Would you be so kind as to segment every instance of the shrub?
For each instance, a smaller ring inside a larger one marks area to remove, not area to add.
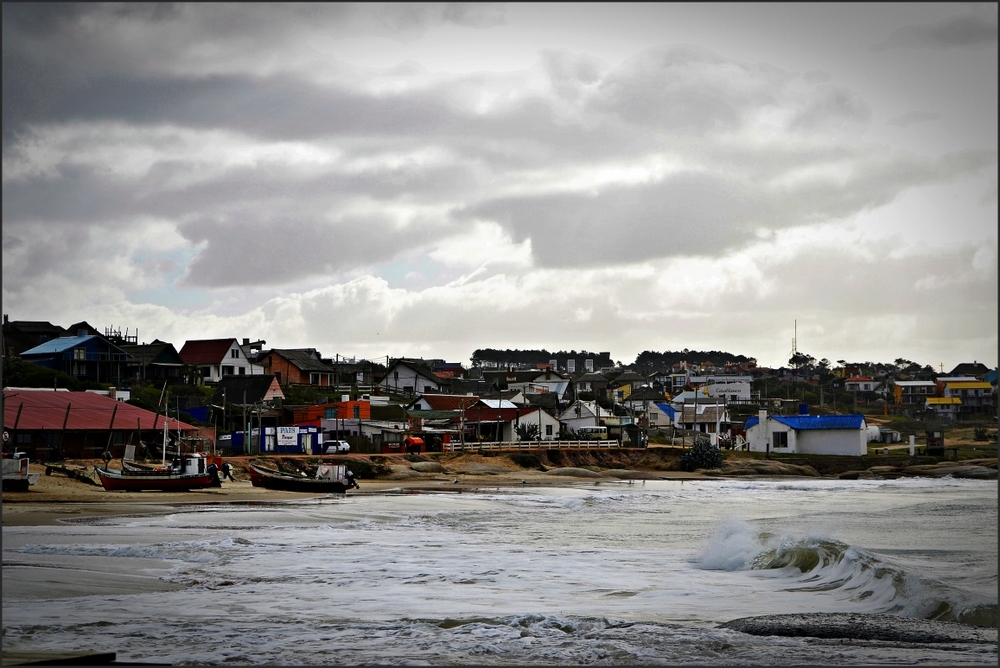
[[[679,463],[683,471],[692,472],[698,469],[705,469],[718,468],[722,467],[723,457],[719,448],[706,441],[697,441],[690,451],[687,452],[679,458]]]

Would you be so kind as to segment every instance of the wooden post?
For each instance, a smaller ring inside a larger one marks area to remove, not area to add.
[[[67,408],[62,427],[62,430],[65,431],[67,426],[71,407],[71,403],[68,403]]]
[[[18,409],[12,429],[16,430],[18,425],[19,421],[23,408],[23,402],[21,402]]]

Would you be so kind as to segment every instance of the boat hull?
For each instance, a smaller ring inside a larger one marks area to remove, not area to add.
[[[122,472],[101,467],[96,467],[97,473],[106,491],[182,491],[221,486],[218,478],[211,473],[195,474],[175,474],[156,471],[140,471]]]
[[[252,486],[276,490],[318,494],[333,493],[346,493],[349,487],[347,481],[299,477],[259,467],[252,463],[248,465]]]

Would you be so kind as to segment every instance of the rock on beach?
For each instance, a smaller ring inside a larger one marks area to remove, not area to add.
[[[901,617],[884,614],[846,613],[808,613],[804,614],[788,614],[741,618],[724,623],[720,627],[759,636],[806,637],[888,641],[912,643],[997,643],[997,633],[995,629],[978,628],[956,623]]]

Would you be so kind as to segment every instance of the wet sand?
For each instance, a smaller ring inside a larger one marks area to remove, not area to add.
[[[235,462],[237,481],[224,481],[222,487],[180,492],[145,491],[141,492],[109,492],[96,485],[58,473],[46,476],[44,465],[31,464],[31,471],[43,474],[27,492],[2,492],[2,526],[51,525],[70,518],[169,513],[185,507],[218,504],[272,504],[324,497],[328,495],[277,491],[252,486],[239,462]],[[644,479],[711,479],[703,474],[677,471],[613,471],[614,475],[599,474],[588,470],[558,470],[546,472],[528,469],[513,469],[498,465],[498,459],[467,456],[460,462],[449,462],[448,471],[423,473],[412,470],[406,461],[394,463],[392,476],[373,480],[360,479],[361,490],[350,490],[350,496],[431,492],[460,493],[502,487],[555,487],[629,484],[629,477],[633,483]],[[103,461],[74,463],[90,472]]]

